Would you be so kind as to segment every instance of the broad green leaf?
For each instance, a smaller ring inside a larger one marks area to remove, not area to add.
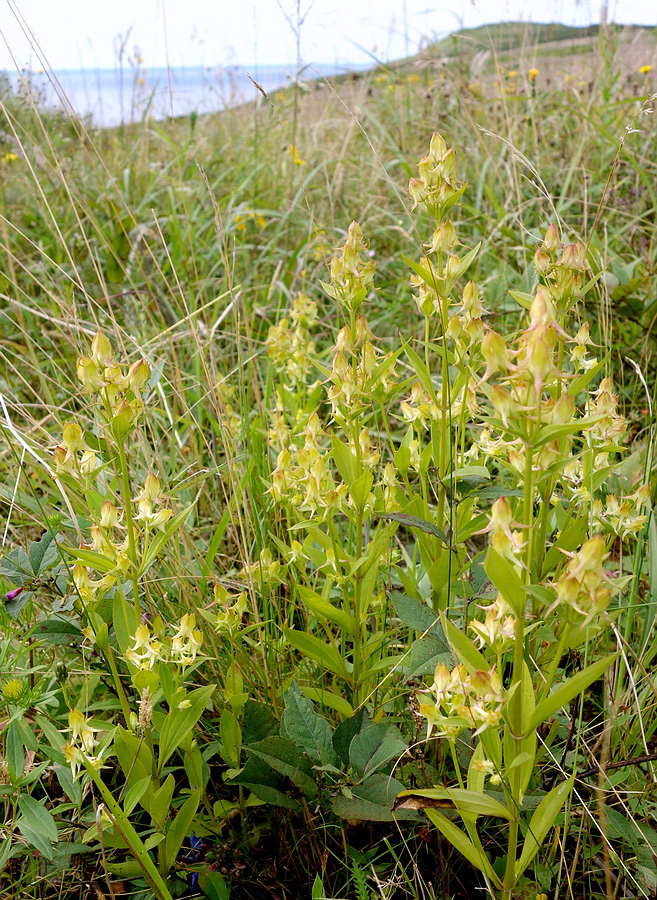
[[[405,346],[405,352],[409,359],[415,373],[432,400],[436,401],[435,387],[432,380],[431,375],[425,364],[417,353],[407,343]]]
[[[399,618],[404,624],[416,631],[433,635],[443,641],[445,651],[450,652],[440,624],[440,616],[433,611],[429,605],[423,601],[406,595],[398,591],[389,591],[388,595]]]
[[[295,744],[285,738],[278,736],[273,736],[247,747],[248,752],[255,755],[263,760],[277,772],[288,778],[308,797],[315,797],[317,793],[317,786],[313,777],[310,762],[300,754]]]
[[[483,851],[476,848],[468,836],[453,822],[448,819],[436,809],[427,809],[426,814],[431,821],[443,835],[470,863],[483,872],[497,888],[501,890],[501,882]]]
[[[278,733],[278,722],[273,714],[269,705],[250,699],[248,699],[244,707],[243,740],[245,744],[249,744],[262,740],[271,735]]]
[[[332,731],[327,721],[316,712],[312,703],[304,694],[294,680],[285,695],[285,709],[281,718],[281,734],[291,740],[313,760],[322,766],[328,762],[335,763],[337,758],[332,745]]]
[[[311,892],[311,900],[325,900],[325,891],[322,880],[319,875],[316,875],[313,884]]]
[[[35,541],[30,544],[28,549],[29,559],[33,571],[36,577],[41,574],[56,562],[59,556],[59,550],[51,532],[47,531],[39,541]]]
[[[21,793],[18,798],[18,802],[19,808],[29,828],[39,833],[47,840],[54,843],[58,840],[57,829],[52,814],[45,807],[44,803],[38,801],[29,795]]]
[[[338,625],[343,629],[352,637],[355,629],[353,618],[344,610],[334,605],[329,601],[324,599],[314,591],[300,584],[297,588],[299,595],[306,606],[316,615],[319,620],[325,619]]]
[[[230,900],[231,889],[226,883],[224,877],[219,871],[206,868],[199,873],[199,885],[203,891],[208,900]]]
[[[152,780],[151,776],[149,774],[132,785],[126,793],[123,804],[124,813],[128,816],[131,814],[137,804],[142,798],[151,784]]]
[[[584,390],[587,386],[604,367],[606,364],[608,358],[607,356],[586,372],[574,378],[569,386],[568,394],[575,398],[580,392]]]
[[[49,619],[43,620],[36,625],[32,632],[35,637],[40,638],[54,644],[69,644],[83,640],[83,636],[79,627],[69,620],[55,616]]]
[[[182,805],[171,825],[166,835],[165,850],[166,865],[168,869],[173,865],[184,840],[191,832],[195,814],[198,808],[202,793],[200,789],[192,792]]]
[[[345,679],[349,677],[344,661],[336,648],[326,643],[316,636],[308,634],[289,628],[284,628],[283,632],[286,639],[293,647],[317,662],[325,669]]]
[[[350,495],[357,509],[362,512],[365,508],[369,497],[373,482],[373,474],[369,469],[365,469],[350,487]]]
[[[369,717],[366,707],[361,707],[357,712],[337,726],[332,738],[333,747],[345,766],[349,763],[349,749],[351,742],[355,736],[357,734],[369,725]]]
[[[406,680],[426,675],[432,675],[435,671],[437,665],[441,663],[452,668],[454,661],[453,654],[445,640],[440,638],[433,634],[426,634],[411,643],[410,652],[402,657],[402,663],[404,667]]]
[[[351,786],[349,790],[350,796],[342,792],[337,794],[333,799],[331,805],[334,813],[342,818],[349,819],[360,819],[368,821],[390,822],[396,820],[419,820],[421,816],[417,812],[410,810],[401,810],[393,815],[392,809],[395,799],[399,792],[404,790],[404,786],[394,778],[383,774],[374,774],[365,780],[362,784]]]
[[[471,675],[478,671],[488,671],[490,666],[485,657],[481,654],[472,641],[449,621],[444,613],[441,613],[441,620],[446,637],[453,653],[466,668]]]
[[[46,859],[52,860],[54,856],[54,849],[51,842],[36,828],[32,827],[25,817],[21,815],[16,824],[17,828],[29,844],[39,851]]]
[[[382,519],[395,521],[407,527],[417,528],[419,530],[437,537],[448,547],[450,546],[449,538],[438,528],[432,523],[418,517],[401,513],[386,513],[378,517]]]
[[[552,789],[544,798],[534,812],[529,823],[527,833],[520,858],[516,863],[515,870],[517,876],[521,875],[529,865],[537,853],[549,831],[553,827],[555,820],[571,791],[574,781],[574,777]]]
[[[349,759],[351,765],[360,777],[365,777],[383,766],[391,760],[399,757],[407,751],[408,745],[401,737],[397,729],[383,722],[379,722],[368,726],[354,736],[349,747]]]
[[[526,600],[526,595],[520,578],[511,564],[499,554],[493,547],[489,546],[484,564],[484,568],[491,581],[509,604],[517,615],[524,615]]]
[[[294,799],[284,792],[283,776],[259,756],[250,756],[239,774],[232,779],[225,780],[228,785],[240,785],[250,790],[255,797],[269,804],[296,811],[300,809],[299,803]]]
[[[572,676],[554,692],[538,703],[528,725],[528,730],[535,730],[540,724],[548,719],[562,707],[567,705],[571,700],[578,696],[592,683],[602,676],[618,657],[617,652],[594,663]]]

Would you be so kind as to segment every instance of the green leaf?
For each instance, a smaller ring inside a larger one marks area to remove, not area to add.
[[[325,900],[325,891],[322,880],[317,873],[314,880],[311,892],[311,900]]]
[[[344,661],[336,648],[326,643],[315,636],[289,628],[283,628],[283,632],[286,639],[293,647],[317,662],[325,669],[345,679],[349,677]]]
[[[301,756],[298,749],[294,743],[280,736],[272,736],[262,741],[248,746],[247,751],[263,760],[277,772],[288,778],[308,797],[315,797],[317,793],[317,786],[313,777],[311,764],[305,757]]]
[[[383,722],[379,722],[368,726],[354,736],[349,747],[349,760],[351,765],[361,778],[373,773],[394,758],[400,757],[408,749],[408,745],[401,737],[397,729]]]
[[[23,776],[25,764],[25,751],[23,742],[16,722],[11,722],[7,728],[6,737],[6,754],[12,780],[13,783],[17,783]]]
[[[453,653],[466,668],[471,675],[478,671],[488,671],[489,665],[485,657],[481,654],[472,641],[449,621],[444,613],[441,613],[441,619],[446,637]]]
[[[158,830],[162,831],[169,815],[172,800],[175,789],[175,777],[170,773],[160,787],[153,792],[149,805],[149,811],[155,823]],[[123,805],[127,815],[129,815],[129,811]]]
[[[333,735],[332,740],[333,746],[343,764],[347,765],[349,761],[349,749],[352,739],[369,724],[369,717],[366,707],[361,707],[355,714],[338,725]]]
[[[413,801],[413,808],[423,808],[426,800],[426,808],[434,808],[441,806],[455,809],[463,816],[484,816],[502,818],[510,821],[511,817],[509,810],[498,801],[486,793],[460,788],[445,788],[440,786],[429,789],[424,789],[401,792],[395,804],[395,808],[403,808],[405,803]]]
[[[432,610],[430,606],[423,601],[406,595],[398,591],[389,591],[388,595],[399,618],[404,624],[416,631],[432,635],[443,642],[445,651],[450,652],[440,623],[440,616]]]
[[[333,434],[332,437],[332,455],[339,473],[344,483],[350,488],[359,476],[356,458],[352,452],[350,447]]]
[[[382,519],[395,521],[407,527],[415,528],[439,538],[448,548],[450,545],[449,537],[432,523],[418,517],[401,513],[388,513],[378,516]]]
[[[534,299],[533,295],[523,292],[512,290],[507,290],[507,293],[523,307],[529,310],[531,306]]]
[[[321,765],[336,762],[337,758],[332,745],[332,732],[328,722],[324,718],[317,714],[312,703],[299,688],[294,680],[285,695],[286,706],[281,719],[281,735],[290,739],[307,754],[310,758]]]
[[[350,487],[350,495],[357,509],[361,512],[365,509],[366,504],[369,497],[373,482],[373,474],[369,469],[365,469],[357,479],[353,483]]]
[[[106,574],[116,568],[116,561],[96,551],[81,548],[77,548],[66,546],[62,546],[62,550],[85,566],[91,568],[95,571],[101,572]]]
[[[38,801],[32,797],[26,794],[19,794],[18,801],[19,808],[28,826],[35,831],[39,832],[45,839],[51,842],[56,843],[58,839],[58,834],[54,819],[50,811],[46,809],[44,803]]]
[[[216,685],[206,685],[188,693],[184,700],[190,705],[185,708],[170,709],[161,731],[158,762],[158,771],[162,771],[163,767],[172,754],[182,743],[201,717],[206,705],[215,689]]]
[[[391,810],[396,797],[399,792],[404,790],[404,785],[394,778],[383,774],[374,774],[368,778],[361,784],[353,786],[349,789],[351,796],[341,793],[337,794],[333,799],[331,805],[334,813],[344,819],[359,819],[369,821],[388,822],[396,820],[411,820],[416,821],[421,818],[417,812],[410,810],[401,810],[394,815]]]
[[[303,585],[299,585],[297,588],[299,595],[304,603],[315,615],[320,621],[327,620],[337,624],[351,636],[354,636],[355,628],[353,618],[344,610],[335,606],[329,601],[324,599],[314,591]]]
[[[28,550],[30,564],[35,576],[39,576],[55,563],[59,557],[59,553],[57,545],[51,532],[47,531],[39,541],[35,541],[30,544]]]
[[[79,627],[69,620],[57,617],[53,617],[48,619],[43,620],[36,625],[32,632],[35,637],[43,639],[53,644],[58,644],[62,645],[83,640],[83,636]]]
[[[142,559],[137,576],[139,579],[145,574],[155,561],[160,552],[164,546],[184,522],[187,517],[194,507],[195,504],[191,504],[186,508],[171,518],[166,524],[164,530],[157,533],[150,543],[147,550]]]
[[[263,740],[273,734],[278,734],[278,723],[269,706],[254,700],[248,699],[244,707],[243,741],[248,744]]]
[[[219,871],[206,868],[199,875],[198,883],[206,896],[210,900],[230,900],[231,889],[226,883],[224,877]]]
[[[517,876],[521,875],[529,865],[537,853],[549,831],[553,826],[557,816],[569,795],[574,782],[574,776],[552,789],[543,799],[532,815],[520,858],[516,863],[515,870]]]
[[[432,822],[449,842],[474,866],[486,874],[495,887],[501,889],[502,885],[499,878],[493,869],[488,859],[482,851],[475,847],[473,843],[459,827],[436,809],[427,809],[426,814]]]
[[[302,689],[306,696],[313,701],[335,710],[344,719],[348,718],[353,715],[353,708],[347,699],[327,689],[322,685],[315,687],[304,685]]]
[[[123,803],[123,810],[128,817],[142,798],[151,784],[152,780],[151,776],[148,775],[143,778],[132,785],[126,793]],[[168,776],[172,778],[173,776]]]
[[[484,568],[491,581],[509,604],[518,616],[524,615],[526,597],[521,580],[511,564],[499,554],[493,547],[489,546],[484,564]]]
[[[54,849],[51,842],[37,829],[32,827],[25,817],[21,816],[17,821],[16,826],[28,843],[39,851],[47,860],[52,860],[54,856]]]
[[[201,797],[201,789],[194,790],[183,804],[172,823],[166,835],[165,850],[166,865],[168,869],[173,865],[184,840],[191,832],[193,822]]]
[[[262,759],[256,756],[251,756],[239,774],[232,779],[226,779],[226,785],[240,785],[248,789],[259,799],[269,804],[296,811],[300,809],[299,803],[283,791],[283,777]]]
[[[594,663],[572,676],[553,693],[538,703],[528,724],[528,730],[533,731],[560,709],[582,693],[588,686],[602,676],[618,657],[617,652]]]
[[[425,675],[433,674],[438,664],[442,663],[450,667],[453,665],[454,658],[452,653],[444,639],[439,638],[431,634],[426,634],[412,643],[409,654],[404,659],[405,675],[406,681]]]

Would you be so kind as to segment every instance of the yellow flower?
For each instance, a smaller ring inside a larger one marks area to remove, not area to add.
[[[2,156],[0,161],[4,164],[10,163],[18,159],[18,157],[16,153],[10,151],[6,153]]]
[[[639,73],[643,74],[647,74],[652,71],[652,66],[648,64],[644,65],[639,68]]]
[[[539,70],[535,68],[531,68],[528,74],[529,81],[533,83],[538,75],[539,74]]]
[[[266,224],[267,221],[265,217],[259,214],[256,214],[256,222],[259,228],[263,228]]]
[[[508,77],[511,78],[512,78],[516,77],[517,73],[517,71],[516,70],[512,70],[508,73]]]
[[[7,700],[15,700],[19,698],[23,690],[23,685],[19,680],[15,679],[6,683],[2,689],[2,693]]]
[[[306,161],[300,158],[297,148],[293,145],[289,145],[287,149],[290,154],[295,165],[302,166],[306,164]]]
[[[235,222],[236,230],[241,231],[245,230],[246,226],[246,223],[241,215],[237,214],[235,217]]]

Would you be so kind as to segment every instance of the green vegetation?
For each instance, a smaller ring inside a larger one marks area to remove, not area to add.
[[[1,622],[0,897],[252,898],[471,898],[474,888],[498,899],[651,897],[655,882],[655,625],[657,614],[654,434],[657,134],[650,112],[657,68],[654,32],[602,31],[581,50],[558,45],[536,65],[539,41],[571,40],[572,34],[489,31],[505,58],[466,49],[447,58],[435,47],[415,59],[336,82],[301,85],[217,116],[104,130],[39,110],[24,93],[5,92],[0,154],[0,407],[3,534]]]

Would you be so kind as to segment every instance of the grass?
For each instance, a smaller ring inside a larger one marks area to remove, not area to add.
[[[171,504],[195,509],[142,584],[148,608],[172,623],[194,612],[204,630],[204,661],[190,680],[218,687],[195,733],[211,783],[202,825],[205,848],[179,854],[171,892],[186,897],[195,864],[206,896],[249,897],[256,891],[282,897],[466,897],[479,873],[422,821],[370,822],[361,816],[339,818],[331,805],[285,782],[295,812],[260,804],[225,773],[241,768],[248,729],[243,694],[281,718],[292,681],[360,704],[361,697],[292,643],[290,630],[323,633],[298,589],[304,577],[286,562],[283,579],[255,565],[266,550],[277,560],[296,534],[294,513],[269,493],[278,453],[271,422],[283,376],[267,353],[267,337],[303,292],[319,304],[313,357],[325,367],[344,315],[322,292],[327,262],[355,219],[367,234],[377,267],[376,290],[367,303],[367,319],[383,351],[397,347],[401,333],[421,348],[424,335],[401,253],[419,260],[431,221],[412,209],[406,187],[436,128],[458,152],[460,177],[469,184],[455,221],[463,247],[482,246],[468,275],[479,284],[495,330],[510,334],[520,327],[519,307],[507,291],[533,291],[531,259],[548,223],[560,222],[565,238],[584,242],[596,281],[579,312],[613,377],[631,430],[620,484],[647,468],[645,479],[654,487],[650,453],[656,369],[655,124],[648,110],[656,71],[654,31],[644,29],[636,45],[623,30],[577,35],[552,27],[547,31],[507,27],[462,35],[398,66],[379,67],[359,76],[290,89],[219,115],[105,130],[38,109],[25,94],[4,94],[0,173],[0,393],[4,399],[0,489],[6,551],[39,539],[54,516],[72,532],[73,521],[50,474],[25,450],[25,443],[46,461],[73,416],[102,443],[89,400],[81,394],[75,368],[98,327],[110,336],[120,358],[132,362],[143,356],[158,375],[151,411],[131,442],[131,477],[140,485],[148,471],[157,471]],[[597,684],[543,734],[542,766],[581,772],[568,812],[515,896],[650,896],[654,889],[654,691],[651,678],[657,545],[652,518],[630,552],[613,543],[614,561],[629,578],[630,611],[619,614],[625,649],[624,672]],[[55,615],[76,616],[73,594],[60,598],[41,581],[16,619],[3,610],[2,671],[6,712],[22,731],[5,731],[5,760],[19,734],[29,767],[46,758],[44,716],[65,730],[67,697],[82,699],[92,683],[88,714],[117,724],[116,685],[81,645],[40,639],[29,629]],[[22,787],[53,813],[60,834],[54,858],[26,853],[30,832],[16,833],[15,784],[4,791],[6,820],[18,847],[0,877],[5,897],[81,897],[108,895],[108,880],[146,898],[150,889],[133,872],[107,869],[130,858],[120,850],[79,843],[98,812],[65,781],[59,765]],[[413,741],[415,689],[401,680],[365,686],[372,716],[395,724],[407,744]],[[382,637],[381,660],[408,647],[417,631],[397,621],[382,592],[366,623],[367,638]],[[430,746],[400,768],[403,787],[422,785],[426,768],[447,784],[455,773],[446,741]],[[563,677],[616,645],[598,636],[558,660]],[[246,605],[236,635],[217,630],[213,617],[244,591]],[[12,705],[5,685],[14,678],[35,693]],[[313,403],[310,372],[287,409]],[[406,536],[391,551],[395,565],[419,552]],[[181,752],[173,775],[184,791],[194,784]],[[317,707],[334,727],[345,713],[329,701]],[[488,824],[482,836],[492,855],[500,848],[496,828]],[[339,536],[355,554],[363,523]],[[597,758],[608,767],[598,780],[582,774]],[[73,499],[75,514],[84,530],[91,513]],[[137,806],[133,822],[148,833],[149,817]],[[404,434],[394,412],[392,441],[397,449]],[[587,40],[585,52],[569,44],[576,35]],[[212,804],[233,804],[225,817]]]

